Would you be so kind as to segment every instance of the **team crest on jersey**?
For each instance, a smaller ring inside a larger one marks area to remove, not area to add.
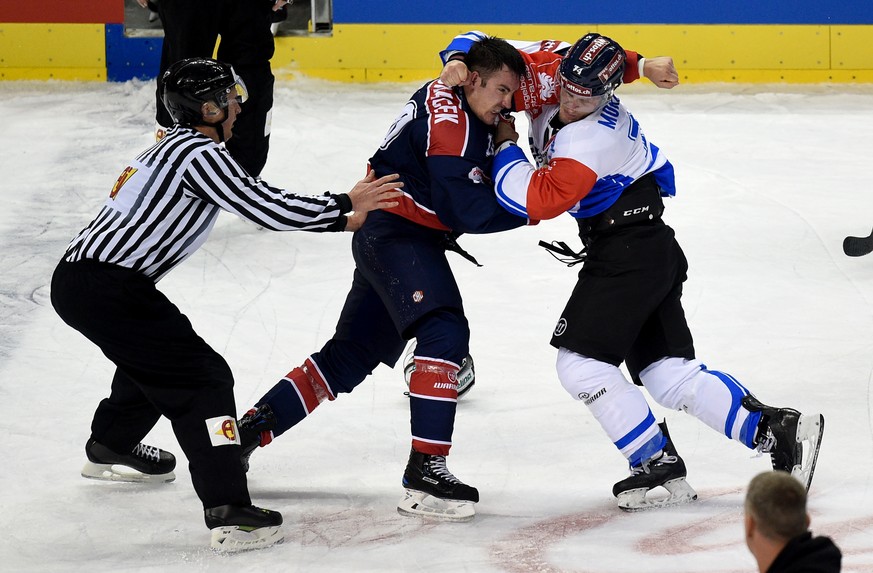
[[[236,421],[233,417],[225,416],[220,416],[205,420],[210,439],[213,446],[240,445],[240,441],[236,425]]]
[[[487,178],[483,170],[477,166],[472,169],[468,174],[469,179],[476,183],[483,183]]]
[[[416,290],[412,295],[412,299],[414,303],[419,303],[424,299],[424,295],[423,291],[419,290]]]
[[[553,40],[543,40],[540,44],[540,51],[553,52],[557,50],[560,46],[560,42]]]
[[[553,95],[555,94],[556,84],[554,77],[550,74],[541,71],[539,74],[540,92],[540,98],[545,101]]]
[[[121,188],[138,170],[129,166],[121,173],[121,174],[116,181],[111,190],[110,195],[110,199],[114,200]]]

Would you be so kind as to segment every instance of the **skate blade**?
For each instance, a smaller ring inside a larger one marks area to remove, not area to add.
[[[172,471],[164,474],[146,474],[124,465],[116,464],[97,464],[90,461],[86,463],[81,472],[82,477],[98,480],[135,483],[161,483],[174,481],[176,476]]]
[[[791,472],[808,490],[812,481],[820,448],[824,427],[824,418],[820,413],[811,415],[803,415],[799,418],[796,439],[798,443],[804,444],[804,454],[799,465],[795,465]]]
[[[398,503],[397,510],[401,515],[417,517],[423,517],[445,521],[460,522],[466,522],[472,520],[475,514],[475,503],[466,501],[455,501],[438,498],[420,491],[407,489],[404,498]]]
[[[687,482],[684,477],[665,482],[662,486],[671,494],[665,498],[649,498],[645,496],[655,488],[641,488],[630,490],[620,493],[617,497],[619,509],[629,512],[643,511],[685,504],[697,500],[697,493]]]
[[[211,548],[221,553],[232,553],[266,548],[274,545],[281,544],[284,540],[284,534],[280,526],[261,527],[248,531],[235,525],[229,525],[216,528],[211,530]]]

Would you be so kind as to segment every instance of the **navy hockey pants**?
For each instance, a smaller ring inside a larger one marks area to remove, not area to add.
[[[442,232],[424,228],[391,214],[377,211],[370,213],[364,227],[354,234],[352,248],[357,268],[334,335],[320,350],[311,356],[323,375],[333,394],[352,392],[380,363],[394,367],[408,339],[416,338],[416,355],[441,360],[459,365],[469,352],[469,326],[464,316],[461,295],[445,254]],[[428,400],[410,397],[412,434],[438,441],[450,441],[457,402]],[[277,383],[257,404],[269,403],[277,415],[279,426],[273,433],[279,435],[308,415],[288,382]]]

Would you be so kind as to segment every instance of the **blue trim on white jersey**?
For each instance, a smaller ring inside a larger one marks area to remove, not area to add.
[[[668,159],[666,163],[652,173],[660,189],[660,193],[662,197],[671,197],[676,195],[675,179],[674,168]],[[650,144],[653,156],[653,162],[659,153],[659,149],[654,144]]]
[[[528,218],[528,213],[525,205],[511,199],[507,194],[503,192],[503,182],[511,170],[512,166],[518,163],[523,162],[529,163],[526,156],[519,146],[515,145],[511,145],[501,151],[494,157],[492,169],[492,174],[504,173],[494,181],[494,187],[497,200],[500,205],[512,214]]]
[[[603,212],[613,205],[618,199],[622,192],[630,186],[635,181],[632,177],[621,174],[606,175],[598,179],[591,190],[579,204],[579,209],[569,213],[575,218],[586,218],[594,216]]]
[[[452,54],[460,52],[468,53],[471,46],[475,43],[487,37],[484,33],[477,31],[472,31],[455,37],[446,48],[439,53],[443,65],[447,64],[447,60]]]

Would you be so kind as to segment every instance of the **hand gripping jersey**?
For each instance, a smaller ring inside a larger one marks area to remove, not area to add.
[[[519,90],[514,94],[513,111],[525,111],[533,118],[538,117],[542,112],[544,106],[559,103],[559,94],[556,89],[561,58],[572,45],[566,42],[554,40],[544,40],[536,42],[506,40],[518,50],[527,65],[528,73],[522,80]],[[473,31],[455,37],[446,48],[439,53],[444,65],[454,54],[467,53],[472,44],[487,36],[481,31]],[[623,80],[626,84],[639,79],[638,64],[640,57],[638,53],[631,51],[626,51],[627,58]]]
[[[616,97],[598,112],[560,129],[555,122],[560,103],[559,70],[563,54],[571,45],[565,42],[545,40],[538,42],[511,42],[520,52],[527,65],[528,72],[514,98],[514,110],[526,112],[530,121],[529,144],[539,169],[531,165],[520,148],[511,145],[497,155],[493,164],[492,175],[499,202],[510,212],[536,220],[553,218],[565,211],[578,218],[590,217],[603,211],[615,202],[623,189],[647,173],[653,173],[664,195],[675,194],[672,166],[653,144],[647,141],[638,123]],[[475,31],[455,37],[440,55],[445,63],[454,54],[468,51],[471,44],[486,35]],[[623,81],[629,83],[639,78],[637,53],[626,50],[627,60]]]
[[[483,234],[502,231],[525,225],[528,219],[508,214],[495,200],[492,183],[489,176],[493,155],[493,127],[485,124],[470,111],[461,88],[452,89],[435,79],[426,84],[414,94],[390,128],[379,149],[369,161],[377,176],[400,172],[400,180],[404,182],[399,206],[388,211],[428,228],[463,233]]]

